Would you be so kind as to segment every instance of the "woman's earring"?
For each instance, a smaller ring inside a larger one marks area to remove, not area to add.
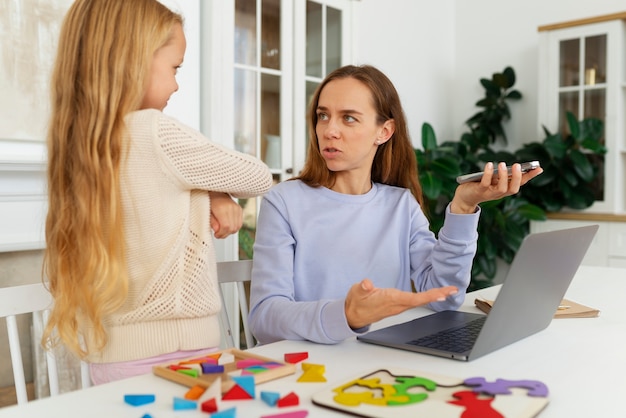
[[[376,145],[380,145],[381,144],[380,140],[376,140],[375,143]]]

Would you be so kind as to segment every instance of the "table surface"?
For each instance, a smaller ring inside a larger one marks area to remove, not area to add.
[[[313,394],[379,368],[394,367],[462,378],[480,376],[490,379],[529,379],[543,381],[550,388],[550,404],[541,412],[540,417],[602,417],[623,416],[626,387],[626,362],[624,358],[626,343],[626,312],[622,298],[626,293],[626,269],[581,266],[565,297],[569,299],[601,310],[598,318],[556,319],[545,330],[471,362],[463,362],[368,344],[351,339],[336,345],[324,345],[301,341],[283,341],[253,348],[251,352],[282,361],[285,353],[308,352],[309,356],[305,362],[324,365],[327,383],[301,383],[296,381],[302,373],[300,366],[294,375],[261,384],[257,388],[257,399],[240,401],[217,401],[221,410],[236,407],[236,417],[252,418],[307,409],[309,418],[322,417],[346,417],[344,414],[313,405],[310,400]],[[155,418],[175,417],[207,417],[202,411],[173,411],[173,397],[182,397],[188,388],[149,374],[31,402],[25,405],[0,408],[0,418],[39,417],[93,417],[140,418],[146,413]],[[271,408],[258,398],[259,391],[273,391],[284,395],[292,391],[300,397],[299,407]],[[156,403],[134,408],[124,403],[124,394],[151,393],[156,395]],[[424,308],[417,308],[376,324],[375,328],[406,321],[432,312]],[[500,286],[496,286],[469,294],[461,310],[479,312],[472,303],[476,297],[494,298]]]

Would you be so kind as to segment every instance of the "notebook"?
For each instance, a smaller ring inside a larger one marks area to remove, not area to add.
[[[582,227],[530,234],[523,241],[512,263],[496,300],[488,315],[447,310],[439,312],[404,323],[376,330],[357,337],[359,341],[465,361],[471,361],[545,329],[550,323],[598,229],[598,224]],[[468,346],[463,346],[463,336],[470,339]],[[452,345],[447,347],[436,347],[440,344]],[[478,328],[472,335],[471,327]],[[450,337],[443,334],[456,334]]]

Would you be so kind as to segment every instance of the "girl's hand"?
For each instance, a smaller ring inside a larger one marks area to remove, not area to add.
[[[209,192],[211,203],[211,215],[210,222],[211,228],[214,232],[215,238],[224,238],[239,231],[243,224],[243,210],[240,205],[236,202],[227,193]]]
[[[513,164],[511,176],[508,175],[506,164],[502,162],[498,164],[498,172],[496,176],[493,175],[494,169],[494,164],[490,162],[485,165],[483,176],[481,182],[472,182],[459,185],[456,190],[450,207],[451,213],[464,214],[476,213],[475,212],[479,203],[498,199],[518,193],[521,186],[525,184],[530,180],[543,172],[541,167],[522,173],[520,163]]]

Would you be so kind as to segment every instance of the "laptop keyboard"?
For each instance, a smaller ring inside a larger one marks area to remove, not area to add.
[[[486,319],[486,315],[460,326],[452,328],[408,342],[408,344],[442,350],[457,353],[461,353],[471,349]]]

